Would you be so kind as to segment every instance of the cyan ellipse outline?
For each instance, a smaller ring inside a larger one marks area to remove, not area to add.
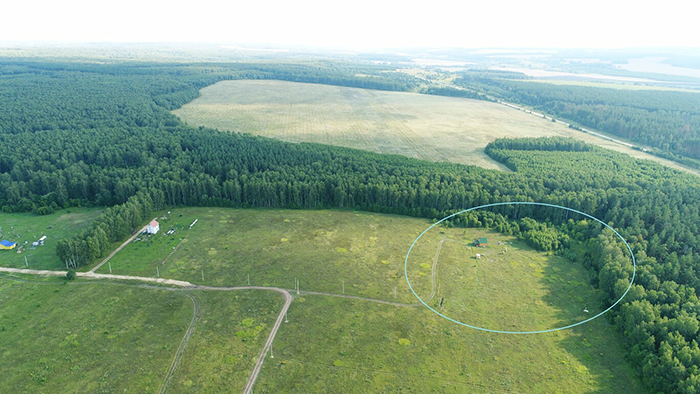
[[[448,216],[433,224],[420,234],[411,245],[406,256],[404,268],[405,277],[411,291],[422,304],[436,314],[448,320],[463,326],[478,330],[489,332],[504,334],[535,334],[551,332],[567,329],[586,323],[599,317],[607,312],[620,303],[629,291],[634,281],[636,273],[636,261],[634,255],[630,246],[627,242],[617,231],[607,224],[600,220],[586,213],[570,208],[552,204],[535,202],[504,202],[483,205],[463,210]],[[612,231],[621,239],[626,246],[631,256],[633,264],[633,273],[632,278],[628,287],[624,293],[618,300],[605,310],[592,317],[577,323],[557,328],[534,331],[507,331],[490,329],[471,325],[458,321],[442,314],[428,305],[417,295],[412,286],[408,277],[407,268],[408,259],[411,251],[414,246],[422,236],[435,226],[448,219],[460,214],[478,209],[505,205],[533,205],[544,206],[562,209],[580,214],[596,221]]]

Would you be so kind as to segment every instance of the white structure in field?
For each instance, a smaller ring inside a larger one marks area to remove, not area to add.
[[[147,229],[147,233],[150,234],[156,234],[159,230],[159,223],[154,219],[148,224]]]

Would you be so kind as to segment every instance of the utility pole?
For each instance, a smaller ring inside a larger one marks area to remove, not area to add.
[[[288,323],[287,312],[285,312],[285,323]]]
[[[108,263],[110,274],[112,274],[112,271],[111,262],[108,262]]]
[[[203,270],[201,271],[202,275],[202,281],[204,281],[204,274]]]
[[[159,278],[159,267],[155,267],[157,268],[157,275]]]
[[[271,343],[270,348],[270,354],[271,354],[270,358],[274,358],[273,352],[273,348]]]
[[[250,276],[248,273],[247,278],[247,283],[249,287],[250,285]]]
[[[394,298],[397,298],[397,288],[395,285],[394,292]]]
[[[25,265],[27,269],[28,267],[28,263],[26,255],[24,256],[25,260]]]
[[[344,279],[342,282],[342,294],[344,294]]]

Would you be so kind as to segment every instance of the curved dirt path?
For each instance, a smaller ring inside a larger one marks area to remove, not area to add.
[[[436,253],[431,269],[431,293],[424,302],[428,302],[434,298],[436,294],[437,288],[437,266],[442,247],[446,239],[444,238],[439,241]]]
[[[283,295],[285,302],[262,349],[259,354],[255,365],[249,377],[243,392],[245,394],[251,394],[255,383],[258,377],[265,359],[284,318],[293,300],[291,291],[283,288],[259,286],[234,286],[230,287],[198,285],[185,281],[170,279],[108,274],[100,274],[92,272],[76,272],[77,277],[89,279],[107,279],[133,281],[175,286],[176,288],[144,285],[156,289],[184,291],[182,290],[224,291],[253,290],[274,291]],[[194,310],[193,317],[176,353],[159,392],[160,394],[164,393],[174,374],[188,342],[200,317],[200,309],[198,301],[194,296],[188,293],[187,295],[192,300]],[[357,296],[309,291],[301,291],[299,294],[328,296],[340,298],[362,300],[400,307],[411,307],[420,306],[420,304],[408,304]],[[0,272],[49,276],[65,276],[67,271],[59,271],[23,269],[0,267]],[[436,262],[439,256],[439,251],[434,261]]]

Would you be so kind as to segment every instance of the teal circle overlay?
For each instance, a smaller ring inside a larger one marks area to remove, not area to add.
[[[463,210],[448,216],[433,224],[420,234],[413,242],[410,247],[406,256],[404,268],[405,278],[412,292],[421,303],[430,310],[443,318],[460,325],[474,329],[488,332],[504,334],[535,334],[551,332],[568,329],[577,326],[581,325],[597,318],[609,311],[622,301],[633,285],[636,273],[636,261],[631,248],[627,241],[614,229],[610,226],[602,221],[590,215],[571,208],[546,203],[530,202],[503,202],[483,205]],[[534,331],[507,331],[490,329],[467,324],[451,318],[442,314],[438,311],[426,304],[417,294],[413,288],[408,277],[407,265],[411,250],[424,234],[437,225],[453,217],[463,213],[489,207],[502,206],[505,205],[531,205],[557,208],[580,214],[597,222],[609,229],[620,238],[627,248],[632,258],[633,266],[633,273],[632,278],[628,287],[624,293],[618,300],[605,310],[592,317],[574,324],[556,328]]]

